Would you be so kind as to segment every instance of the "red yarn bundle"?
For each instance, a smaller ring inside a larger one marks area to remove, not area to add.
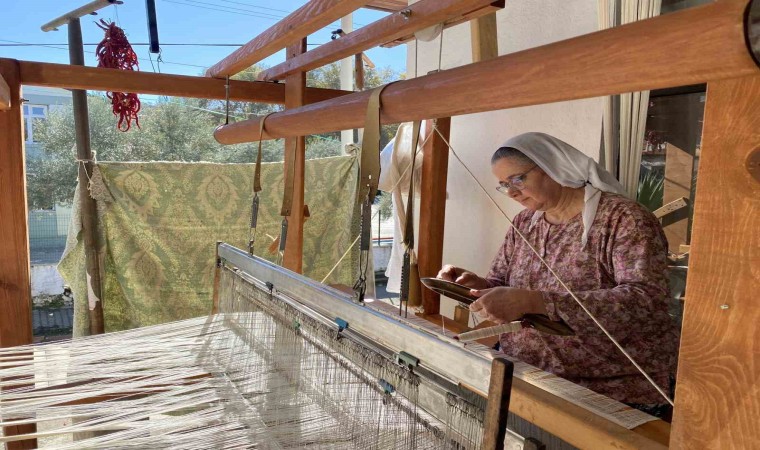
[[[140,70],[137,56],[129,43],[123,30],[114,23],[109,23],[102,19],[97,25],[106,32],[102,42],[97,46],[96,53],[99,62],[98,67],[126,70]],[[112,102],[112,109],[114,114],[119,116],[117,127],[120,131],[129,131],[133,120],[139,129],[138,113],[142,107],[136,93],[108,92],[107,96]]]

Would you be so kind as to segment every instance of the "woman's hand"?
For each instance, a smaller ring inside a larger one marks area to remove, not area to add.
[[[482,290],[473,289],[470,293],[479,298],[479,299],[470,305],[470,310],[476,313],[485,319],[499,323],[505,323],[514,321],[519,319],[526,314],[547,314],[543,296],[540,291],[527,290],[508,287],[496,287]]]
[[[487,281],[474,273],[462,268],[456,267],[452,265],[445,265],[439,272],[436,277],[440,279],[457,283],[473,289],[487,289],[489,286]]]

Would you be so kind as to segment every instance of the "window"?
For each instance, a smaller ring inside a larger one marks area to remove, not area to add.
[[[34,128],[35,124],[42,120],[45,120],[47,115],[47,105],[32,105],[26,104],[23,106],[24,120],[24,137],[27,144],[33,143],[37,141],[34,136]]]
[[[687,251],[690,241],[692,209],[696,185],[696,177],[701,145],[702,122],[704,114],[705,94],[703,85],[652,91],[648,115],[639,189],[640,201],[646,205],[649,201],[653,210],[665,205],[671,205],[675,209],[679,204],[682,210],[680,214],[674,209],[672,214],[662,220],[671,253],[679,254]]]

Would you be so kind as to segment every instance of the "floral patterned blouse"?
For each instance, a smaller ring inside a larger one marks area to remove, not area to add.
[[[666,239],[658,220],[638,203],[614,194],[602,193],[596,216],[591,228],[586,248],[581,248],[582,223],[581,214],[563,224],[552,225],[542,217],[531,224],[534,211],[524,210],[515,217],[514,223],[558,275],[593,314],[665,392],[669,391],[670,376],[674,375],[677,358],[679,334],[674,320],[667,314]],[[614,345],[563,288],[522,240],[510,228],[486,278],[491,286],[505,286],[542,291],[549,315],[554,320],[563,320],[576,331],[576,336],[552,336],[530,329],[502,335],[499,342],[504,353],[622,402],[649,405],[664,404],[664,400],[648,382]]]

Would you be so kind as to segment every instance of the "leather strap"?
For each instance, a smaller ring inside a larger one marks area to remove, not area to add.
[[[390,83],[373,90],[368,101],[366,118],[362,143],[362,150],[360,166],[360,175],[359,180],[360,184],[358,200],[360,202],[364,200],[366,196],[369,196],[370,202],[374,201],[379,181],[380,169],[380,160],[379,156],[380,152],[379,144],[380,138],[380,121],[381,101],[380,96],[384,88],[393,83]]]
[[[419,271],[414,252],[414,177],[421,122],[413,121],[412,140],[412,159],[410,167],[410,183],[406,207],[406,222],[404,231],[403,242],[406,247],[404,257],[404,267],[402,270],[402,300],[406,302],[407,307],[417,307],[421,305],[420,278]]]
[[[403,243],[410,249],[414,249],[414,221],[413,217],[414,213],[414,179],[416,159],[421,124],[421,120],[413,122],[412,141],[412,160],[410,168],[410,182],[409,191],[406,208],[406,220]]]
[[[258,151],[255,165],[254,182],[254,192],[257,193],[263,189],[261,187],[260,176],[262,160],[262,142],[263,134],[265,127],[265,122],[268,117],[274,113],[269,113],[261,118],[260,123],[260,129],[258,147]]]
[[[280,215],[284,217],[290,216],[292,206],[294,189],[295,175],[295,166],[296,152],[298,145],[298,137],[294,138],[294,143],[290,148],[286,148],[285,161],[286,168],[284,184],[284,189],[282,205]]]

